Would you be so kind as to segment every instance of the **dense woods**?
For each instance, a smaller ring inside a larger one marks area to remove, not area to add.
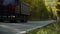
[[[53,15],[52,10],[50,5],[49,10],[49,12],[45,5],[45,2],[42,0],[22,0],[22,2],[27,3],[30,5],[30,12],[31,14],[29,20],[41,20],[48,19],[52,19],[53,17]]]

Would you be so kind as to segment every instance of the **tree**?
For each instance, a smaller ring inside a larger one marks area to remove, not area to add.
[[[31,14],[30,19],[33,20],[31,19],[35,20],[46,19],[50,18],[48,17],[51,16],[52,14],[51,12],[51,15],[50,14],[45,5],[45,4],[44,0],[23,0],[23,2],[25,2],[29,4],[30,4],[30,10]],[[50,9],[51,9],[51,8],[50,7]]]

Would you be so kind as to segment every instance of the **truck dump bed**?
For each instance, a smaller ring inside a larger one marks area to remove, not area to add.
[[[1,4],[0,9],[0,19],[5,20],[3,21],[8,20],[22,20],[20,19],[21,17],[24,22],[25,20],[23,19],[26,19],[29,14],[30,16],[30,12],[29,9],[30,11],[29,4],[25,3],[19,3],[18,5],[12,5],[14,6],[9,5],[7,6],[2,6]]]

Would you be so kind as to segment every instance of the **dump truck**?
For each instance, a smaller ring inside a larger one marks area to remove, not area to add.
[[[4,6],[7,4],[3,3],[6,4],[4,5],[0,3],[0,22],[8,22],[12,23],[15,22],[13,23],[18,22],[26,23],[30,14],[29,10],[30,8],[29,9],[29,4],[21,2],[20,0],[19,2],[13,5],[13,6],[10,4],[6,6]]]

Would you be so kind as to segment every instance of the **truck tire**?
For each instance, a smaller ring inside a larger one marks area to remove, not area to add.
[[[17,21],[15,19],[13,20],[14,19],[10,20],[10,23],[17,23]]]
[[[27,23],[27,20],[26,19],[22,19],[21,22],[22,23]]]
[[[22,24],[23,23],[27,23],[28,19],[28,16],[26,15],[22,15],[22,19],[20,20]]]
[[[0,18],[0,22],[3,22],[5,20],[1,19]]]
[[[4,22],[3,17],[0,17],[0,22]]]
[[[15,18],[11,17],[10,19],[10,23],[17,23],[17,20]]]

